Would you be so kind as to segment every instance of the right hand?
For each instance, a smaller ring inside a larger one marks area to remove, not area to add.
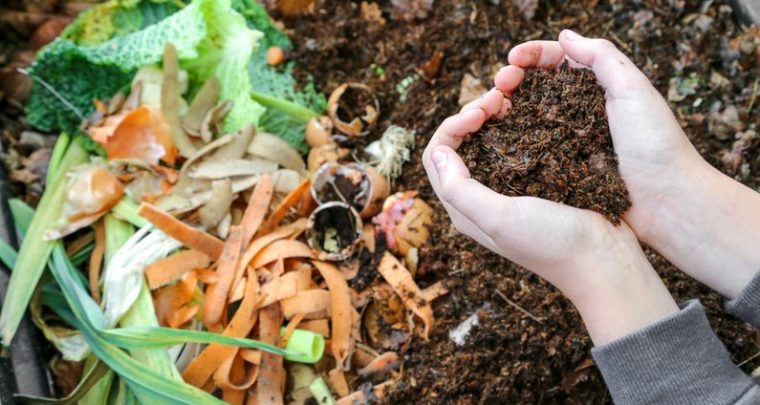
[[[524,67],[557,67],[567,60],[571,67],[592,69],[605,92],[607,117],[621,175],[629,191],[633,207],[623,217],[640,239],[657,250],[682,270],[729,297],[735,297],[760,267],[760,195],[723,175],[706,163],[691,144],[672,113],[667,103],[640,70],[608,40],[586,38],[566,29],[559,36],[559,41],[531,41],[518,45],[510,51],[508,59],[511,65],[502,68],[495,77],[496,88],[509,95],[524,76]]]

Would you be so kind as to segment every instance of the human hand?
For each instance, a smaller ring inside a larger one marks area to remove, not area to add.
[[[532,41],[521,44],[511,50],[508,58],[510,65],[501,69],[495,78],[496,87],[507,95],[512,93],[524,76],[523,67],[555,67],[567,60],[571,67],[593,69],[599,83],[605,90],[607,115],[621,175],[629,191],[633,207],[623,217],[640,239],[657,250],[682,270],[730,298],[734,298],[760,268],[760,195],[723,175],[704,161],[690,143],[665,101],[640,70],[609,41],[582,37],[566,29],[559,35],[559,41]]]
[[[641,251],[635,235],[625,223],[615,227],[600,214],[532,197],[509,197],[498,194],[471,178],[465,164],[455,152],[467,135],[478,130],[490,117],[503,117],[512,105],[499,90],[494,89],[463,108],[462,112],[446,119],[434,134],[423,155],[423,162],[430,181],[457,229],[493,251],[531,270],[554,285],[570,298],[579,310],[595,343],[599,345],[619,338],[677,312],[677,307]],[[516,79],[504,92],[509,95],[520,82]]]

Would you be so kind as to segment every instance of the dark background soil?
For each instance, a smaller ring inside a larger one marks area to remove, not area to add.
[[[691,140],[710,163],[756,190],[760,185],[760,149],[750,136],[737,143],[734,134],[760,125],[760,108],[753,101],[760,75],[760,30],[746,31],[735,24],[726,2],[685,0],[651,1],[552,0],[540,3],[529,0],[438,0],[424,18],[408,21],[396,17],[390,1],[379,1],[380,18],[363,16],[361,2],[318,0],[312,14],[284,20],[297,48],[290,56],[313,75],[319,88],[327,94],[344,81],[358,81],[373,87],[380,102],[380,121],[368,139],[376,138],[391,123],[417,131],[416,148],[395,187],[418,190],[437,213],[430,243],[421,252],[418,273],[422,286],[444,278],[452,293],[435,302],[436,323],[429,342],[415,341],[405,354],[404,379],[390,399],[391,403],[447,404],[493,403],[596,404],[611,402],[605,386],[590,357],[591,342],[574,307],[553,288],[525,270],[489,252],[454,230],[427,182],[420,160],[423,147],[441,120],[459,110],[457,103],[462,76],[469,72],[490,88],[494,72],[505,63],[508,50],[516,43],[532,39],[555,39],[562,27],[612,40],[646,73],[664,96],[671,90],[672,107]],[[53,138],[24,132],[23,117],[11,93],[0,94],[0,133],[2,137],[2,159],[10,174],[14,192],[33,204],[39,196]],[[685,276],[659,256],[650,252],[649,257],[677,300],[701,298],[713,326],[737,363],[748,373],[760,365],[760,333],[722,313],[722,298]],[[20,78],[7,74],[15,60],[29,59],[32,55],[15,52],[30,34],[3,20],[0,48],[1,79],[21,84]],[[87,3],[52,0],[8,1],[8,7],[74,15]],[[447,332],[477,310],[482,319],[465,346],[458,349],[449,339]],[[531,313],[537,320],[527,316],[507,300]],[[396,2],[422,4],[426,1],[400,0]]]
[[[627,189],[617,169],[617,161],[605,113],[604,91],[596,82],[593,72],[586,69],[570,69],[565,62],[559,69],[527,69],[523,80],[512,97],[513,109],[503,120],[489,121],[458,149],[473,178],[499,193],[514,196],[534,196],[580,208],[593,210],[604,215],[615,224],[619,224],[621,216],[630,206]]]
[[[437,212],[431,243],[421,251],[421,285],[444,278],[453,290],[435,304],[436,325],[429,342],[416,341],[405,354],[404,381],[391,398],[390,403],[450,404],[489,403],[595,404],[610,403],[609,395],[590,357],[591,342],[575,309],[555,289],[523,269],[491,253],[455,231],[428,184],[420,160],[424,145],[443,119],[459,110],[457,103],[462,76],[469,72],[490,88],[494,72],[505,63],[508,50],[515,44],[530,39],[555,39],[561,28],[572,28],[585,35],[605,37],[616,43],[650,78],[664,96],[672,79],[687,96],[671,105],[685,130],[702,155],[712,164],[756,190],[760,184],[760,161],[757,146],[743,144],[728,160],[736,131],[758,126],[760,119],[757,106],[747,113],[758,73],[758,31],[747,33],[734,23],[726,2],[668,1],[542,1],[531,18],[518,7],[531,1],[473,1],[437,0],[426,18],[409,22],[394,18],[391,2],[378,2],[385,25],[372,18],[363,19],[360,2],[318,0],[313,14],[284,21],[298,47],[293,56],[302,67],[312,72],[320,89],[328,93],[344,81],[358,81],[373,87],[381,103],[380,123],[370,137],[377,137],[390,123],[417,130],[417,146],[396,187],[418,190]],[[722,298],[679,272],[664,259],[650,251],[649,256],[677,300],[701,298],[713,326],[737,363],[748,373],[760,365],[760,359],[747,360],[760,351],[760,335],[744,324],[722,313]],[[448,331],[479,309],[482,321],[464,348],[458,348],[448,339]],[[501,298],[501,294],[543,321],[539,324]],[[738,121],[717,116],[731,105],[738,111]],[[408,77],[417,78],[405,88],[397,86]],[[492,310],[480,310],[485,302],[490,302]]]

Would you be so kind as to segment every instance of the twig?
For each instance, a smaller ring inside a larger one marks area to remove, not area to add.
[[[750,115],[754,106],[758,93],[758,87],[760,83],[760,79],[755,79],[752,90],[752,92],[747,110],[747,115]]]
[[[544,323],[543,321],[520,306],[506,297],[502,292],[497,289],[496,291],[495,289],[496,294],[498,295],[511,306],[517,309],[538,323],[543,325]]]
[[[609,31],[608,33],[614,41],[615,42],[627,52],[630,54],[634,53],[633,52],[631,48],[616,35],[613,31]]]
[[[28,70],[22,68],[18,68],[17,71],[20,73],[30,77],[41,85],[58,99],[69,109],[81,120],[85,118],[83,114],[70,102],[47,82],[40,78],[30,74]]]
[[[760,352],[758,352],[756,353],[740,363],[736,366],[740,367],[752,360],[758,357],[760,357]]]

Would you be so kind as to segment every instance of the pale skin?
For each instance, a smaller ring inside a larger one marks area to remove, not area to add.
[[[556,41],[530,41],[514,47],[507,56],[509,63],[494,78],[495,88],[443,122],[431,139],[423,155],[423,162],[431,183],[457,229],[486,247],[543,277],[564,293],[577,307],[595,345],[603,345],[677,313],[679,308],[640,249],[639,240],[655,249],[684,272],[729,298],[735,298],[760,268],[760,194],[729,178],[706,163],[692,146],[663,98],[631,61],[608,41],[583,37],[566,29]],[[573,68],[592,69],[605,92],[607,116],[621,175],[629,191],[632,205],[619,226],[614,226],[600,214],[532,197],[509,197],[496,193],[471,178],[468,170],[456,151],[465,139],[490,119],[503,117],[511,108],[511,96],[523,78],[525,68],[560,66],[566,59]]]

